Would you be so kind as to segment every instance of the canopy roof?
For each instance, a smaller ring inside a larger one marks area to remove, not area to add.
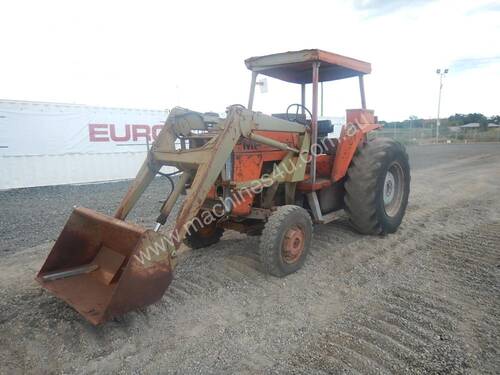
[[[255,72],[289,82],[304,84],[312,82],[312,63],[315,61],[320,62],[319,77],[319,82],[337,80],[371,73],[371,64],[351,58],[317,49],[310,49],[308,50],[293,51],[249,58],[245,60],[247,68]]]

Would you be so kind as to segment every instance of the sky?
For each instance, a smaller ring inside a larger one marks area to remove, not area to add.
[[[439,86],[438,68],[449,68],[442,91],[441,118],[456,113],[480,112],[489,115],[500,114],[500,1],[482,0],[417,0],[411,1],[399,0],[217,1],[123,1],[50,1],[3,0],[0,4],[0,99],[43,101],[118,107],[164,109],[179,105],[193,110],[223,112],[228,105],[247,102],[250,74],[243,63],[245,58],[290,50],[319,48],[372,63],[372,74],[364,78],[368,105],[383,121],[406,120],[411,115],[427,118],[436,118]],[[357,78],[324,83],[325,116],[342,116],[346,108],[358,108],[360,104]],[[285,111],[288,104],[300,102],[300,86],[268,79],[268,93],[257,92],[254,109],[269,113]]]

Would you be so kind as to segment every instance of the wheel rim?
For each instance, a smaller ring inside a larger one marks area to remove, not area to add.
[[[197,231],[201,237],[210,237],[214,235],[216,233],[217,227],[215,222],[213,222],[207,225],[201,225],[197,230]],[[200,217],[201,219],[201,214],[197,217]],[[193,227],[195,227],[194,224]],[[195,230],[196,232],[196,227]]]
[[[199,229],[198,228],[198,233],[203,237],[208,237],[212,236],[215,233],[216,227],[211,225],[210,226],[206,226]]]
[[[383,199],[385,211],[388,216],[392,217],[396,216],[400,209],[403,200],[404,184],[404,177],[403,170],[401,166],[398,162],[393,162],[389,167],[386,174],[384,182],[383,191]]]
[[[294,263],[300,258],[303,252],[305,243],[305,233],[303,229],[298,226],[294,226],[286,231],[284,238],[282,249],[282,258],[284,262],[289,264]]]

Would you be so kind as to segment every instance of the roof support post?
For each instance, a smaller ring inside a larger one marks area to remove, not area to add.
[[[324,88],[323,86],[324,82],[321,82],[321,105],[320,116],[323,117],[324,115]]]
[[[304,115],[305,115],[305,104],[306,98],[305,100],[306,92],[306,86],[303,82],[301,85],[301,114]]]
[[[364,82],[363,75],[359,75],[359,84],[361,100],[362,109],[366,109],[366,102],[365,95]]]
[[[249,99],[247,108],[250,110],[252,110],[254,99],[255,89],[258,72],[252,71],[251,87],[250,88]]]
[[[312,134],[311,141],[311,173],[312,183],[315,183],[316,179],[316,170],[317,142],[317,138],[318,134],[317,132],[318,110],[318,90],[319,72],[320,62],[315,60],[312,64],[312,109],[311,130]]]

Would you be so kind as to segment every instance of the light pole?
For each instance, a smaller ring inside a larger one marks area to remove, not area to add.
[[[437,116],[436,127],[436,143],[439,143],[439,136],[440,118],[440,114],[441,96],[443,84],[443,80],[444,76],[448,73],[448,69],[447,68],[442,70],[437,68],[436,72],[440,77],[439,95],[438,100]]]

